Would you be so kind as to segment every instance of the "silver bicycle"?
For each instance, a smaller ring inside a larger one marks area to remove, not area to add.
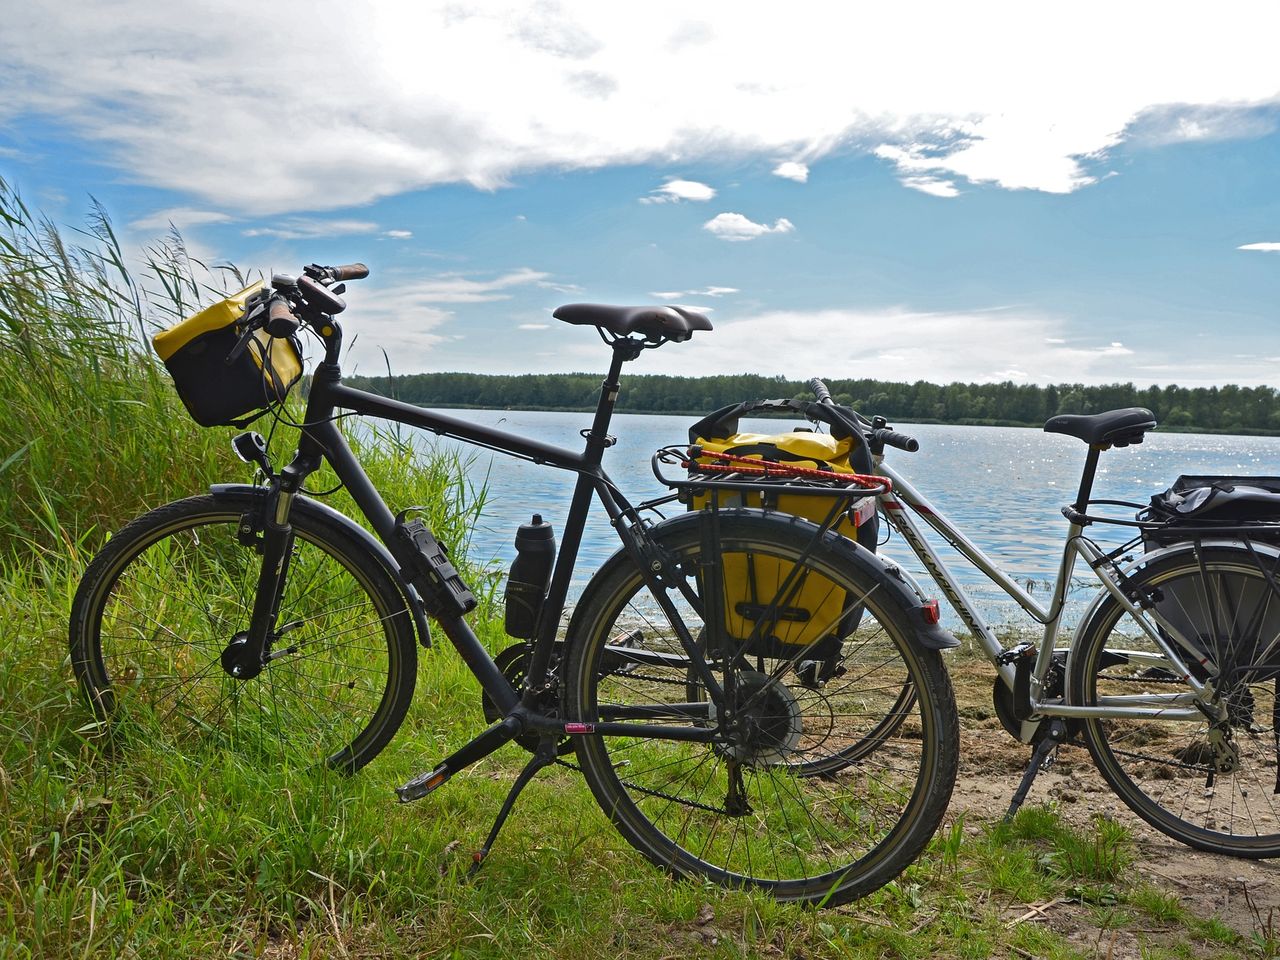
[[[1183,493],[1164,505],[1090,498],[1101,452],[1141,442],[1157,422],[1146,408],[1127,408],[1088,416],[1060,415],[1049,419],[1044,430],[1077,438],[1089,446],[1075,501],[1062,511],[1069,524],[1056,580],[1046,606],[1029,594],[885,459],[886,446],[914,452],[919,443],[890,429],[883,418],[860,419],[876,473],[893,483],[879,498],[882,515],[916,555],[997,671],[994,700],[1000,722],[1011,735],[1034,747],[1030,763],[1010,806],[1010,816],[1020,807],[1034,779],[1062,742],[1083,742],[1109,786],[1135,813],[1165,834],[1199,849],[1251,858],[1280,856],[1280,541],[1280,482],[1263,478],[1190,478]],[[925,535],[927,526],[1020,606],[1041,636],[1006,648]],[[1065,646],[1060,642],[1065,598],[1078,559],[1102,585]],[[1104,547],[1089,535],[1095,523],[1130,528],[1131,538],[1117,548]],[[832,403],[825,385],[809,381],[820,402]],[[1095,513],[1118,508],[1135,511],[1123,519]],[[1216,496],[1218,507],[1203,509]]]

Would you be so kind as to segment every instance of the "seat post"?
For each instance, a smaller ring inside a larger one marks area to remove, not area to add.
[[[603,453],[608,444],[607,431],[620,389],[620,373],[624,363],[637,357],[642,347],[636,341],[626,338],[620,338],[613,341],[611,363],[606,377],[601,386],[600,397],[590,431],[587,437],[586,455],[589,461],[597,465],[602,461]]]
[[[1076,500],[1073,506],[1076,512],[1082,514],[1086,512],[1087,505],[1095,478],[1100,454],[1103,447],[1091,444],[1089,449]]]

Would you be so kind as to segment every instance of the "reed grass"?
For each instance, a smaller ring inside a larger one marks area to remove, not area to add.
[[[168,743],[101,738],[71,679],[66,650],[68,606],[89,554],[110,532],[144,509],[202,490],[209,482],[251,477],[230,454],[225,430],[201,430],[189,420],[144,344],[148,332],[245,279],[231,268],[210,270],[188,258],[176,235],[151,248],[148,265],[135,276],[102,210],[73,247],[0,180],[0,381],[7,387],[0,422],[0,628],[6,644],[0,659],[0,959],[50,957],[568,957],[885,957],[1080,956],[1064,937],[1031,922],[1008,927],[1008,904],[1065,895],[1085,877],[1124,894],[1123,853],[1088,859],[1096,838],[1073,833],[1048,812],[1021,831],[995,832],[948,825],[922,859],[895,882],[851,907],[821,912],[779,905],[759,895],[673,881],[641,860],[620,840],[574,771],[555,767],[535,781],[478,879],[461,880],[524,754],[512,745],[480,763],[419,805],[397,806],[390,790],[468,740],[483,724],[478,686],[453,652],[438,649],[420,659],[416,701],[397,739],[356,778],[260,767],[233,750],[176,750]],[[373,480],[402,506],[425,504],[442,539],[462,549],[484,499],[457,458],[425,456],[391,434],[352,435]],[[494,649],[506,642],[494,618],[492,578],[471,568],[472,581],[489,585],[476,629]],[[272,448],[285,456],[293,438],[281,427]],[[1043,857],[1045,835],[1057,859]]]

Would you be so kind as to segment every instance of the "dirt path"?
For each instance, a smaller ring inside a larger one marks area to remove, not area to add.
[[[1216,917],[1240,933],[1250,935],[1271,917],[1280,928],[1280,860],[1252,861],[1199,852],[1167,838],[1134,815],[1113,793],[1094,768],[1086,748],[1062,747],[1055,765],[1038,776],[1027,803],[1054,802],[1061,817],[1074,826],[1090,829],[1096,815],[1110,816],[1132,831],[1137,859],[1132,869],[1136,875],[1177,898],[1187,910],[1203,918]],[[1030,757],[1030,749],[1008,736],[995,718],[990,695],[991,671],[985,662],[963,660],[949,663],[961,714],[961,767],[950,809],[953,814],[962,813],[973,828],[1002,818]],[[1084,953],[1116,958],[1141,956],[1140,936],[1161,941],[1159,923],[1137,931],[1099,934],[1094,913],[1080,903],[1059,903],[1035,918],[1066,934]],[[1221,956],[1221,946],[1203,953]]]

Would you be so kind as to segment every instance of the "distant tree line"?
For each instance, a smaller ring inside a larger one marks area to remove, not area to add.
[[[1008,382],[935,384],[921,380],[912,383],[859,379],[828,379],[827,384],[837,402],[854,407],[865,415],[923,422],[1038,426],[1056,413],[1094,413],[1127,406],[1149,407],[1163,426],[1209,432],[1280,434],[1280,392],[1270,387],[1182,387],[1175,385],[1139,388],[1130,383],[1093,386],[1078,384],[1036,385]],[[419,405],[524,409],[581,410],[594,409],[602,379],[599,374],[486,375],[465,373],[432,373],[382,377],[350,377],[348,383]],[[624,378],[618,409],[630,412],[701,414],[739,400],[791,397],[812,399],[805,382],[747,374],[700,377],[637,375]]]

